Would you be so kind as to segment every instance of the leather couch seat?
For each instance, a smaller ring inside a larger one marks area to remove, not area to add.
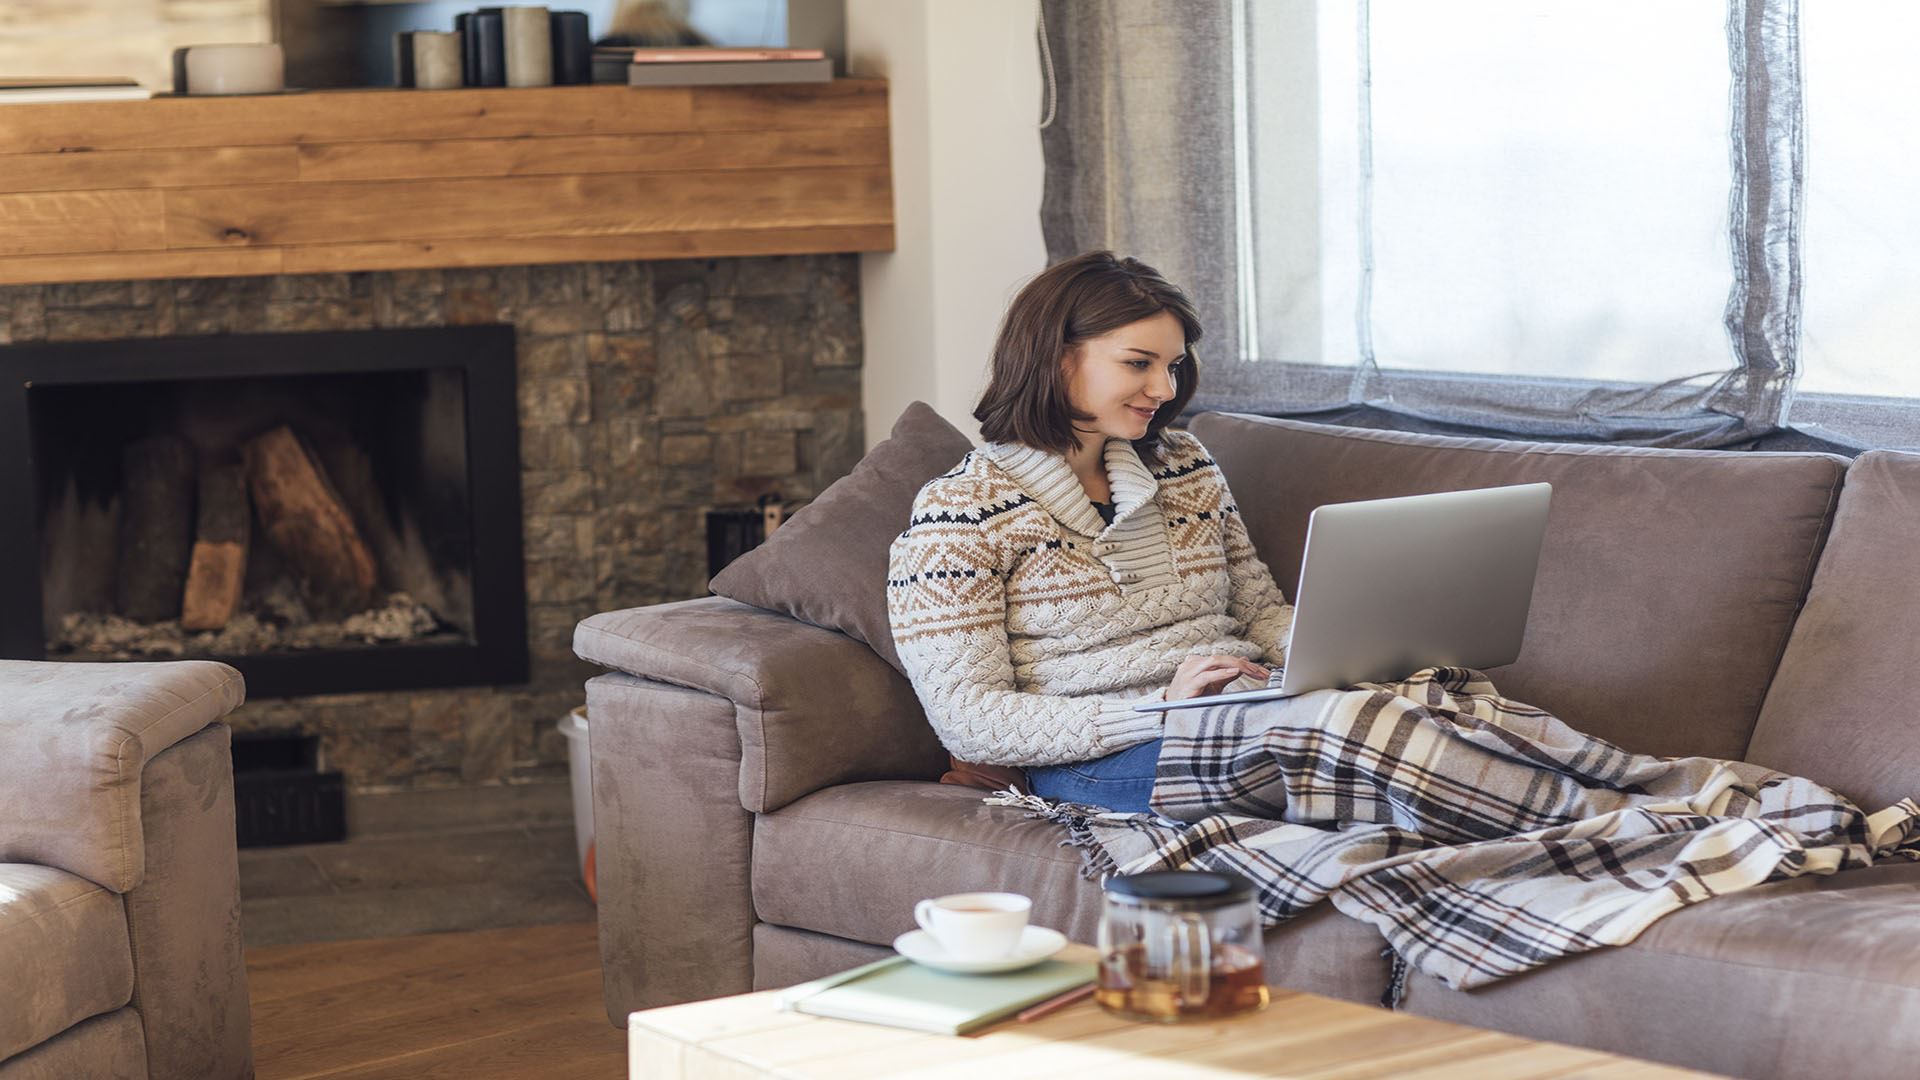
[[[1920,863],[1891,862],[1835,874],[1776,882],[1679,910],[1657,922],[1630,945],[1574,956],[1474,991],[1459,992],[1417,973],[1411,976],[1402,1008],[1422,1015],[1558,1041],[1644,1054],[1691,1067],[1744,1076],[1915,1075],[1920,1072],[1904,1039],[1887,1036],[1920,1028]],[[1827,1031],[1829,1038],[1807,1038],[1808,1031]]]
[[[130,1002],[133,988],[133,965],[126,914],[120,895],[60,869],[32,864],[0,862],[0,974],[0,1061],[39,1044],[91,1017],[112,1011]]]

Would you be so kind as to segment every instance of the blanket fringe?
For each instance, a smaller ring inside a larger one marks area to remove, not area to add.
[[[1381,956],[1390,960],[1391,967],[1388,984],[1380,1000],[1380,1006],[1392,1010],[1398,1010],[1403,1002],[1406,990],[1409,968],[1406,960],[1390,946],[1382,950]]]
[[[1118,867],[1094,835],[1092,822],[1095,817],[1112,814],[1106,808],[1062,801],[1053,802],[1036,795],[1024,794],[1010,787],[982,798],[985,805],[1013,807],[1027,811],[1023,816],[1029,819],[1046,819],[1062,827],[1067,837],[1058,846],[1079,848],[1083,863],[1080,875],[1085,880],[1102,881],[1118,872]]]

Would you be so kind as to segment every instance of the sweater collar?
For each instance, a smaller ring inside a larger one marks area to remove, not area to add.
[[[989,443],[982,449],[1038,503],[1063,524],[1084,536],[1098,536],[1109,527],[1094,507],[1063,455],[1018,444]],[[1119,524],[1157,494],[1157,481],[1127,439],[1108,439],[1102,450],[1115,510],[1114,526]]]

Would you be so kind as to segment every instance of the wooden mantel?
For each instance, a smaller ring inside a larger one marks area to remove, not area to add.
[[[893,238],[886,82],[865,79],[762,87],[633,88],[606,86],[517,89],[327,91],[244,98],[162,97],[147,101],[0,105],[0,284],[269,274],[614,260],[892,250]]]

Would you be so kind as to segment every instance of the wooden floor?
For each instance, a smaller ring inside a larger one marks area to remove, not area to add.
[[[321,1077],[358,1080],[384,1078],[484,1080],[513,1077],[622,1077],[626,1067],[625,1038],[608,1020],[603,1009],[596,928],[584,923],[365,940],[270,946],[246,950],[258,1080]]]

